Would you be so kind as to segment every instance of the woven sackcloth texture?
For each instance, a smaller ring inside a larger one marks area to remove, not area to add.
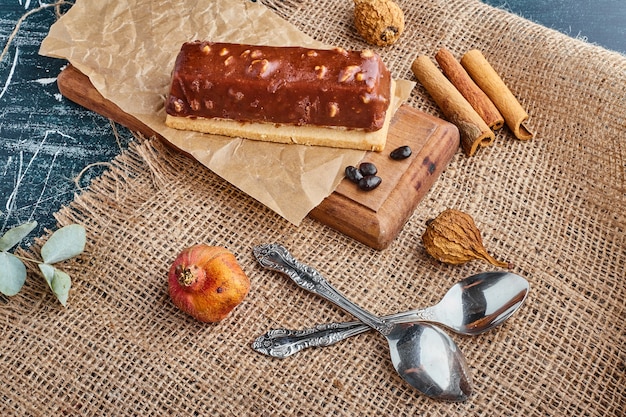
[[[0,305],[0,416],[290,416],[453,416],[618,416],[626,407],[626,62],[626,57],[566,36],[474,0],[398,0],[406,16],[406,31],[394,46],[377,49],[396,77],[414,79],[409,65],[418,54],[432,55],[443,46],[458,57],[474,47],[481,50],[530,114],[529,126],[537,135],[530,141],[515,140],[507,128],[497,133],[495,144],[468,158],[459,150],[389,249],[375,251],[309,218],[295,227],[197,163],[152,139],[139,139],[110,164],[110,169],[55,216],[60,226],[75,222],[87,227],[88,242],[84,254],[59,266],[74,278],[67,309],[59,305],[41,277],[32,269],[23,291]],[[499,328],[476,337],[452,336],[464,354],[473,375],[474,393],[466,403],[449,403],[430,400],[408,386],[393,370],[385,340],[372,331],[328,348],[307,350],[284,360],[262,356],[249,347],[254,338],[274,327],[301,328],[328,321],[347,320],[350,316],[327,302],[298,288],[284,276],[260,267],[252,257],[253,244],[281,242],[300,260],[316,268],[352,300],[379,315],[435,304],[453,283],[473,273],[499,269],[479,260],[455,267],[438,263],[425,253],[420,237],[427,221],[448,207],[472,214],[490,253],[513,264],[512,270],[531,282],[530,296],[520,311]],[[248,298],[222,322],[203,325],[177,310],[168,299],[166,274],[180,249],[201,242],[224,246],[234,252],[252,284]],[[264,5],[317,40],[350,48],[368,48],[356,33],[352,21],[353,2],[342,0],[263,1]],[[441,112],[418,83],[408,104],[439,117]],[[28,251],[35,254],[46,236]]]

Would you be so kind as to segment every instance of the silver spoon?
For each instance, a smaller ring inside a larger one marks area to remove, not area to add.
[[[254,247],[253,251],[259,263],[265,267],[286,274],[300,287],[324,298],[353,315],[362,322],[378,331],[387,338],[392,362],[399,375],[412,386],[429,397],[450,401],[465,401],[472,391],[470,374],[463,355],[454,342],[448,335],[436,326],[421,322],[395,323],[373,315],[350,301],[333,287],[316,270],[297,261],[283,246],[276,244],[268,244]]]
[[[396,323],[403,323],[415,321],[424,321],[442,325],[459,334],[468,335],[476,335],[492,329],[505,321],[519,309],[524,302],[529,291],[529,283],[519,275],[507,272],[485,272],[464,279],[454,285],[436,305],[420,310],[412,310],[383,317],[383,319]],[[271,330],[258,338],[252,345],[255,350],[270,356],[285,358],[306,348],[328,346],[372,329],[357,320],[353,322],[320,324],[312,328],[299,330],[279,329]]]

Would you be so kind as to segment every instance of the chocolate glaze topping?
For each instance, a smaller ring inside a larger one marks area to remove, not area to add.
[[[339,48],[325,50],[295,47],[276,47],[195,41],[183,44],[175,64],[170,93],[166,103],[166,112],[172,116],[185,117],[222,118],[243,121],[260,121],[280,124],[336,126],[374,131],[382,128],[390,100],[391,75],[379,56],[371,51],[349,51]]]

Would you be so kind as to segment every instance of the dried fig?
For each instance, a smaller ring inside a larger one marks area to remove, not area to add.
[[[475,259],[481,259],[500,267],[508,268],[511,266],[506,262],[501,262],[492,257],[484,248],[481,235],[473,219],[470,215],[454,209],[447,209],[441,213],[434,219],[428,222],[427,228],[422,236],[422,241],[427,252],[436,259],[442,262],[450,264],[462,264]]]

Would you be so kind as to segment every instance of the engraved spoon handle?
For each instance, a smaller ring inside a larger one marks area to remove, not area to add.
[[[252,348],[256,351],[265,355],[280,358],[285,358],[309,347],[318,347],[329,346],[352,336],[371,330],[370,327],[360,322],[352,322],[350,323],[330,323],[318,325],[314,327],[300,330],[276,329],[270,331],[258,337],[252,344]]]
[[[296,260],[283,245],[276,244],[265,244],[254,247],[253,251],[255,256],[260,264],[265,267],[285,274],[293,280],[297,285],[306,290],[324,298],[356,317],[360,321],[386,335],[390,328],[390,324],[384,320],[372,314],[353,303],[337,290],[317,271],[311,267],[303,264]]]
[[[252,344],[253,349],[265,355],[281,358],[285,358],[307,348],[329,346],[356,335],[369,331],[371,327],[357,321],[339,323],[334,322],[316,325],[315,327],[297,330],[279,329],[272,330],[258,337]],[[430,309],[413,310],[386,316],[382,318],[392,323],[398,323],[416,321],[426,321],[430,319]]]

